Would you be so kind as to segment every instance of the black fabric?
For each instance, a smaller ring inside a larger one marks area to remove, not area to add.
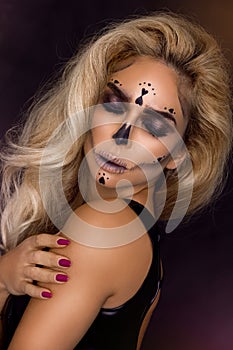
[[[83,338],[75,348],[75,350],[135,350],[141,325],[146,314],[149,308],[156,296],[160,287],[161,272],[160,267],[159,242],[158,227],[154,222],[154,218],[144,206],[134,201],[125,200],[140,218],[145,226],[152,243],[153,249],[153,257],[149,271],[141,286],[134,296],[122,305],[114,308],[102,308],[91,326]],[[5,350],[12,337],[16,327],[30,298],[26,296],[10,296],[5,306],[3,313],[3,322],[5,337]]]
[[[6,302],[2,311],[2,317],[3,337],[3,341],[2,350],[6,350],[11,340],[19,322],[30,299],[29,295],[24,295],[20,296],[10,295],[6,301]]]

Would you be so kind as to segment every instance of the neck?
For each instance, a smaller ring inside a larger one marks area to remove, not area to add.
[[[102,199],[109,201],[112,201],[118,198],[125,198],[132,199],[146,207],[151,213],[153,216],[154,214],[154,186],[146,187],[139,186],[133,187],[128,187],[130,186],[120,188],[116,192],[116,189],[107,188],[97,184],[97,189],[98,193]],[[97,199],[95,198],[89,198],[92,199]],[[132,192],[133,189],[133,194]]]

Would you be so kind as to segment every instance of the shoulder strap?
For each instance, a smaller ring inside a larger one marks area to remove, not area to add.
[[[158,230],[158,226],[156,222],[156,220],[146,207],[145,207],[140,203],[134,200],[124,199],[124,200],[133,211],[138,215],[145,227],[151,239],[153,244],[160,239],[158,234],[159,232]]]

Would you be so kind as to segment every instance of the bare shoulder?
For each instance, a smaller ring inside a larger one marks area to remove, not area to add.
[[[134,212],[129,208],[125,202],[120,203],[104,203],[96,201],[96,202],[87,203],[77,208],[68,220],[63,229],[62,234],[72,240],[71,245],[63,249],[72,261],[73,267],[77,266],[77,272],[80,277],[81,270],[85,276],[95,274],[94,279],[109,278],[109,282],[114,275],[118,273],[121,268],[121,264],[137,251],[142,249],[142,240],[145,233],[145,228],[140,220]]]
[[[76,209],[65,225],[62,234],[72,240],[68,247],[64,248],[64,253],[72,260],[72,265],[69,272],[70,280],[75,281],[75,286],[80,289],[81,284],[86,285],[99,291],[104,294],[105,298],[104,305],[107,301],[117,305],[131,296],[132,291],[136,292],[147,272],[152,258],[152,253],[151,242],[141,221],[132,209],[126,205],[121,206],[120,209],[109,205],[108,210],[104,210],[102,203],[87,203]]]

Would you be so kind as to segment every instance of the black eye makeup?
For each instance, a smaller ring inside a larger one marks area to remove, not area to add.
[[[172,132],[173,132],[173,127],[176,126],[175,111],[173,108],[169,108],[165,107],[162,111],[153,109],[152,107],[142,107],[142,110],[139,124],[155,137],[163,137]],[[107,88],[104,92],[101,101],[105,110],[111,113],[118,115],[122,115],[127,112],[127,102],[130,103],[130,98],[116,85],[122,85],[118,80],[114,80],[107,83]],[[148,86],[151,86],[151,83],[148,83]],[[139,97],[142,98],[142,96]]]
[[[152,135],[155,137],[164,137],[173,132],[174,132],[174,126],[171,124],[166,120],[164,119],[171,119],[170,117],[162,115],[165,113],[158,111],[159,112],[150,109],[146,109],[145,108],[144,113],[141,117],[141,123],[142,127]]]
[[[126,112],[126,108],[125,104],[112,93],[106,92],[105,92],[102,98],[102,101],[104,109],[109,112],[112,113],[121,115],[125,113]]]
[[[104,91],[101,101],[105,110],[111,113],[118,114],[120,115],[125,113],[127,109],[125,104],[124,103],[124,102],[128,102],[128,98],[125,95],[115,84],[116,84],[116,80],[113,82],[109,82],[107,85],[108,89]],[[118,80],[117,83],[119,83]]]

